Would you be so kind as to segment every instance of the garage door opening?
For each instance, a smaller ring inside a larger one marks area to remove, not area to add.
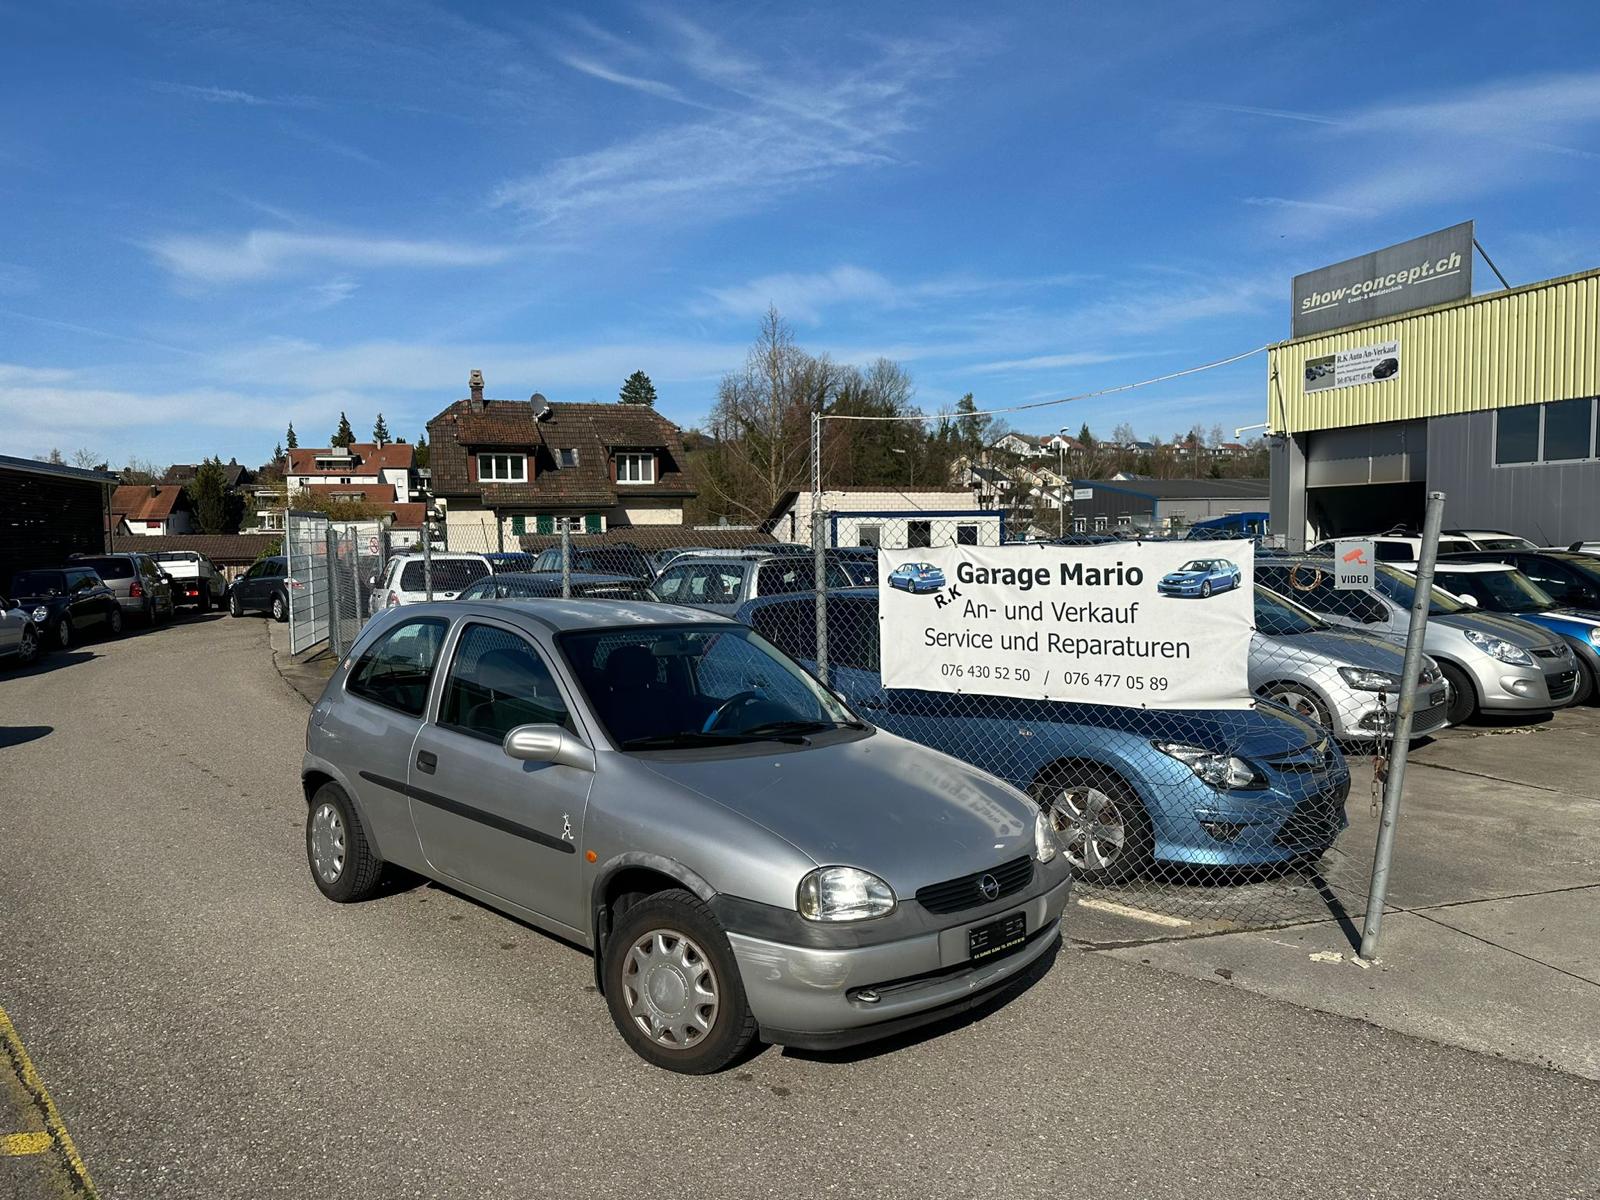
[[[1318,539],[1381,532],[1400,526],[1419,530],[1423,520],[1426,498],[1426,484],[1418,482],[1367,484],[1307,488],[1307,518]]]

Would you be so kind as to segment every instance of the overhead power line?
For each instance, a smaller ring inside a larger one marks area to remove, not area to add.
[[[957,414],[953,413],[893,415],[820,414],[822,420],[867,421],[913,421],[948,420],[957,417],[1002,415],[1051,407],[1133,390],[1230,365],[1267,351],[1270,346],[1264,345],[1229,357],[1179,370],[1148,379],[1049,400],[1020,405]]]

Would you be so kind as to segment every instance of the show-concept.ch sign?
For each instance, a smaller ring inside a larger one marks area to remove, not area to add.
[[[881,668],[884,687],[1155,708],[1245,708],[1251,703],[1247,664],[1253,624],[1253,543],[1246,540],[1124,543],[1085,547],[1027,545],[992,547],[965,546],[879,551]]]
[[[1354,348],[1306,360],[1304,390],[1308,393],[1397,379],[1401,370],[1400,341],[1395,340],[1374,345]]]

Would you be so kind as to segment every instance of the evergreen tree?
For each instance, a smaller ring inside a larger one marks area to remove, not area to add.
[[[381,411],[377,415],[373,431],[373,441],[379,445],[388,444],[392,439]]]
[[[1095,445],[1095,439],[1086,421],[1082,423],[1077,440],[1082,444],[1087,447]]]
[[[227,501],[225,475],[219,458],[213,457],[203,461],[197,469],[195,477],[187,489],[200,532],[210,534],[225,532],[227,521]]]
[[[657,398],[657,394],[652,382],[647,374],[641,370],[636,370],[626,380],[620,391],[620,403],[627,404],[653,406]]]
[[[344,411],[341,411],[339,425],[336,433],[330,440],[330,446],[337,448],[347,447],[355,442],[355,436],[352,428]]]
[[[414,448],[415,464],[418,469],[427,469],[429,462],[429,447],[425,430],[418,438]]]
[[[985,447],[987,433],[992,423],[992,418],[978,413],[973,394],[969,392],[957,402],[955,423],[957,435],[962,451],[974,462]]]
[[[275,446],[273,457],[273,462],[281,462],[284,457],[284,447],[280,443]]]
[[[288,426],[285,442],[286,449],[291,450],[298,448],[298,440],[292,422],[290,422]]]

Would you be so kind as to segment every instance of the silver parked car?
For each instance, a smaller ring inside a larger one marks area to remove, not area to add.
[[[1450,688],[1448,718],[1450,725],[1462,725],[1481,711],[1492,713],[1536,713],[1564,706],[1573,699],[1576,664],[1570,648],[1558,635],[1524,621],[1474,610],[1437,588],[1432,589],[1429,620],[1425,630],[1425,650],[1438,664]],[[1404,647],[1415,593],[1415,577],[1390,564],[1377,564],[1374,591],[1337,590],[1334,584],[1334,564],[1331,558],[1306,556],[1258,558],[1255,577],[1331,623],[1373,634]]]
[[[652,589],[663,600],[731,617],[744,603],[759,596],[815,590],[815,570],[813,558],[803,554],[739,551],[710,555],[682,555],[667,566],[652,584]],[[831,588],[854,586],[854,580],[834,556],[825,562],[826,587]]]
[[[1251,690],[1318,722],[1343,740],[1372,740],[1392,729],[1398,707],[1404,652],[1387,641],[1328,624],[1290,599],[1258,585],[1254,596],[1255,631],[1251,639],[1249,671]],[[1436,663],[1424,656],[1411,736],[1424,737],[1447,724],[1447,689]]]
[[[331,899],[350,902],[373,894],[385,861],[428,876],[595,952],[597,982],[622,1037],[650,1063],[700,1074],[731,1063],[753,1039],[821,1049],[868,1040],[972,1007],[1055,946],[1071,873],[1051,817],[1023,793],[964,763],[875,729],[749,627],[681,607],[622,601],[510,600],[412,604],[375,615],[311,712],[303,768],[307,853],[315,884]]]

